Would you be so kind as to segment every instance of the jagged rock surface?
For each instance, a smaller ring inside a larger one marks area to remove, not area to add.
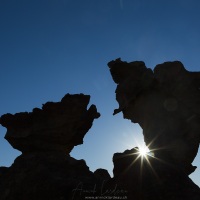
[[[143,129],[144,139],[150,149],[156,149],[155,153],[157,157],[176,164],[181,164],[185,173],[190,174],[194,169],[191,164],[197,153],[200,140],[200,94],[198,82],[198,74],[200,80],[200,73],[196,73],[196,74],[188,72],[180,62],[169,62],[155,66],[154,72],[150,69],[146,68],[144,62],[130,62],[132,63],[122,62],[119,58],[115,61],[112,61],[108,64],[114,81],[118,84],[116,91],[116,98],[119,104],[119,109],[115,110],[115,113],[123,111],[124,118],[130,119],[133,123],[139,123]]]
[[[67,94],[62,98],[61,102],[48,102],[42,106],[42,109],[36,108],[33,109],[33,112],[27,113],[29,112],[18,113],[14,115],[10,114],[6,114],[0,117],[0,123],[1,125],[7,128],[7,132],[5,137],[12,146],[17,149],[23,152],[40,151],[62,151],[66,153],[70,153],[74,146],[78,145],[83,143],[83,138],[88,131],[91,127],[94,119],[99,117],[100,115],[97,111],[95,106],[91,105],[87,111],[87,107],[91,96],[82,94],[78,95],[73,95]]]
[[[3,115],[0,119],[0,124],[7,128],[6,138],[14,148],[22,151],[22,155],[15,160],[11,167],[7,168],[3,167],[0,168],[0,200],[43,200],[47,199],[52,200],[70,200],[68,199],[79,200],[84,199],[85,196],[93,195],[93,193],[89,191],[100,188],[102,180],[89,170],[84,160],[77,160],[68,155],[74,146],[83,143],[83,137],[91,127],[94,119],[100,116],[93,104],[87,111],[87,107],[89,103],[90,96],[81,94],[79,95],[71,95],[67,94],[61,101],[56,103],[50,102],[43,105],[42,109],[34,108],[32,113],[18,113],[14,115],[9,114]]]
[[[165,198],[161,195],[156,196],[157,193],[162,194],[160,186],[156,192],[154,186],[152,197],[143,197],[146,199],[200,199],[199,189],[188,177],[196,168],[191,164],[197,154],[200,140],[200,72],[190,72],[185,69],[181,62],[177,61],[173,62],[168,62],[158,65],[152,70],[146,67],[144,62],[138,61],[127,63],[118,59],[108,63],[113,80],[117,83],[116,98],[119,104],[119,108],[114,111],[114,115],[122,111],[124,117],[141,126],[143,130],[144,139],[147,146],[154,152],[155,158],[151,160],[153,167],[159,178],[163,181],[162,187],[168,191]],[[146,179],[144,175],[145,183],[150,181],[150,187],[158,182],[150,176]],[[121,183],[126,185],[127,180],[132,180],[134,172],[129,174]],[[179,192],[178,190],[182,191],[186,198],[178,197]],[[182,185],[179,187],[175,187],[174,183]],[[193,195],[193,188],[196,192],[197,196]],[[169,177],[163,176],[164,173],[169,174]],[[124,162],[124,169],[127,167],[125,163],[130,161]],[[187,189],[188,186],[191,190],[190,193]],[[154,164],[156,159],[160,161]],[[123,165],[123,160],[121,159],[122,164],[116,165]],[[136,175],[136,179],[141,175]],[[159,163],[167,163],[166,165]],[[131,186],[127,189],[131,190]],[[184,194],[184,189],[187,190]],[[155,198],[152,198],[154,193]],[[170,169],[168,165],[172,166]],[[171,191],[171,197],[169,194]]]
[[[107,170],[100,168],[95,171],[94,172],[95,177],[96,177],[100,180],[105,181],[109,181],[107,180],[111,179],[111,177]]]
[[[35,200],[50,199],[54,200],[61,199],[72,199],[73,195],[73,190],[77,188],[80,183],[88,189],[92,189],[98,181],[94,175],[89,169],[86,164],[84,160],[76,160],[73,158],[57,152],[40,152],[34,153],[23,154],[17,158],[13,164],[1,178],[0,176],[0,196],[1,200],[28,200],[26,199]],[[82,199],[84,196],[80,196],[80,192],[77,193],[73,199]]]
[[[188,176],[177,168],[169,163],[162,162],[151,155],[150,154],[144,157],[143,156],[139,156],[139,152],[137,148],[132,148],[134,149],[124,151],[123,153],[118,153],[114,154],[113,158],[114,168],[113,172],[115,177],[109,182],[109,187],[117,186],[119,191],[127,191],[126,195],[128,199],[147,200],[167,200],[171,199],[176,200],[198,200],[200,196],[200,190],[198,186],[194,184]]]

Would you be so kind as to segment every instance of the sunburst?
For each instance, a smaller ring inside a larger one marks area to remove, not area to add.
[[[135,153],[139,156],[137,157],[142,159],[140,160],[146,159],[147,161],[148,157],[149,156],[153,156],[151,155],[152,153],[148,147],[149,146],[147,146],[144,144],[140,145],[142,144],[138,144],[138,148],[136,148],[137,152]]]
[[[145,157],[145,159],[150,151],[146,146],[142,146],[140,147],[139,148],[138,153],[140,156],[141,157]]]

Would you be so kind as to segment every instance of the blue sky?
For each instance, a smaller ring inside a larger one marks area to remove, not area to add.
[[[41,107],[46,101],[58,101],[67,93],[83,93],[91,95],[91,103],[95,104],[101,114],[101,118],[97,119],[85,138],[83,145],[75,147],[71,155],[78,159],[85,159],[92,172],[98,168],[107,168],[112,175],[112,154],[132,148],[143,141],[142,132],[139,126],[123,119],[122,115],[112,116],[113,110],[118,107],[114,93],[116,86],[112,80],[107,64],[111,60],[120,57],[125,61],[141,60],[145,62],[147,67],[153,68],[157,64],[167,61],[180,60],[189,71],[200,71],[200,62],[199,58],[200,48],[200,1],[195,0],[76,0],[0,0],[0,104],[0,114],[30,111],[35,107]],[[20,153],[12,148],[4,138],[6,129],[0,126],[0,166],[10,166]],[[195,183],[200,185],[200,155],[198,155],[193,163],[199,167],[191,177]]]

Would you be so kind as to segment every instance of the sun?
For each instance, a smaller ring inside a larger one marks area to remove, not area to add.
[[[148,148],[145,146],[140,146],[138,152],[139,156],[142,157],[147,157],[148,153],[150,152]]]

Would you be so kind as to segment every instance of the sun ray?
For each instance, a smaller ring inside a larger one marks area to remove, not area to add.
[[[155,142],[158,136],[158,134],[152,141],[147,144],[145,144],[145,142],[141,140],[136,140],[136,138],[133,138],[133,140],[129,140],[128,142],[124,142],[123,145],[128,147],[130,148],[134,145],[132,144],[136,144],[137,147],[133,148],[136,150],[131,153],[126,154],[121,157],[126,157],[133,156],[133,158],[132,160],[127,167],[123,170],[122,174],[126,174],[136,163],[136,170],[137,168],[137,164],[139,168],[139,178],[142,185],[142,182],[144,174],[143,174],[145,170],[150,170],[157,180],[160,181],[160,179],[156,171],[156,169],[154,169],[154,163],[157,161],[167,165],[168,163],[165,161],[156,156],[157,154],[157,152],[168,149],[168,147],[167,146],[163,147],[155,148],[156,144]],[[130,144],[130,141],[134,141],[134,143]]]
[[[147,162],[154,175],[159,182],[160,180],[160,179],[156,172],[152,166],[148,158],[147,161]]]
[[[139,154],[131,163],[122,173],[123,174],[125,174],[135,163],[140,157]],[[130,155],[126,155],[129,156],[134,155],[132,154],[128,154]]]

